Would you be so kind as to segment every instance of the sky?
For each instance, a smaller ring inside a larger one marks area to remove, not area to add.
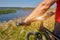
[[[0,0],[0,7],[35,7],[44,0]],[[54,7],[55,7],[55,5],[51,6]]]

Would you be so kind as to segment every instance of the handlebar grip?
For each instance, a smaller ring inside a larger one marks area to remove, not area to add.
[[[21,23],[16,23],[16,26],[25,25],[27,23],[23,22],[19,22]]]
[[[32,23],[28,22],[19,22],[21,23],[16,23],[16,27],[17,26],[25,25],[28,26]]]

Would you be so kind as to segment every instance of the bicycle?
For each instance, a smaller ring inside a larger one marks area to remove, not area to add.
[[[38,32],[29,32],[26,37],[26,40],[29,40],[30,35],[34,35],[35,36],[34,40],[43,40],[42,37],[41,31],[42,33],[43,31],[46,38],[46,40],[60,40],[60,38],[58,37],[53,33],[43,26],[43,20],[41,23],[40,29],[39,27]],[[48,16],[45,16],[44,15],[44,20],[46,20],[46,17],[48,17],[47,18],[52,16],[53,15],[55,14],[52,12],[51,12],[46,15]],[[29,25],[23,22],[21,23],[16,24],[19,25]],[[52,13],[54,14],[51,14]]]
[[[30,35],[35,35],[35,39],[33,40],[43,40],[42,37],[41,31],[44,32],[44,34],[46,38],[46,40],[60,40],[59,37],[58,37],[53,33],[46,28],[42,26],[44,25],[42,25],[40,29],[37,30],[40,32],[34,32],[36,33],[32,32],[29,32],[27,35],[27,40],[29,40]],[[51,38],[52,36],[53,38],[54,39]],[[43,30],[41,30],[41,29],[42,29]]]

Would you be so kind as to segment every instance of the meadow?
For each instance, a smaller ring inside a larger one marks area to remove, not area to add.
[[[32,31],[33,32],[39,31],[36,29],[39,29],[41,22],[42,21],[36,21],[31,23],[31,25],[27,26],[16,26],[16,22],[21,22],[22,20],[22,18],[16,18],[18,19],[14,19],[7,22],[1,23],[0,24],[0,40],[26,40],[26,37],[27,33]],[[51,31],[52,32],[54,28],[55,20],[55,15],[53,15],[53,16],[44,21],[43,26],[44,24],[44,28],[45,27]],[[33,40],[33,37],[31,37],[30,40]],[[44,37],[42,38],[45,40]]]

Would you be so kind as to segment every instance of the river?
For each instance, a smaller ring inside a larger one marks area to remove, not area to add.
[[[0,22],[7,21],[11,20],[15,18],[18,18],[22,17],[27,16],[33,11],[30,9],[19,9],[21,10],[16,10],[16,13],[14,13],[4,14],[0,15]]]

